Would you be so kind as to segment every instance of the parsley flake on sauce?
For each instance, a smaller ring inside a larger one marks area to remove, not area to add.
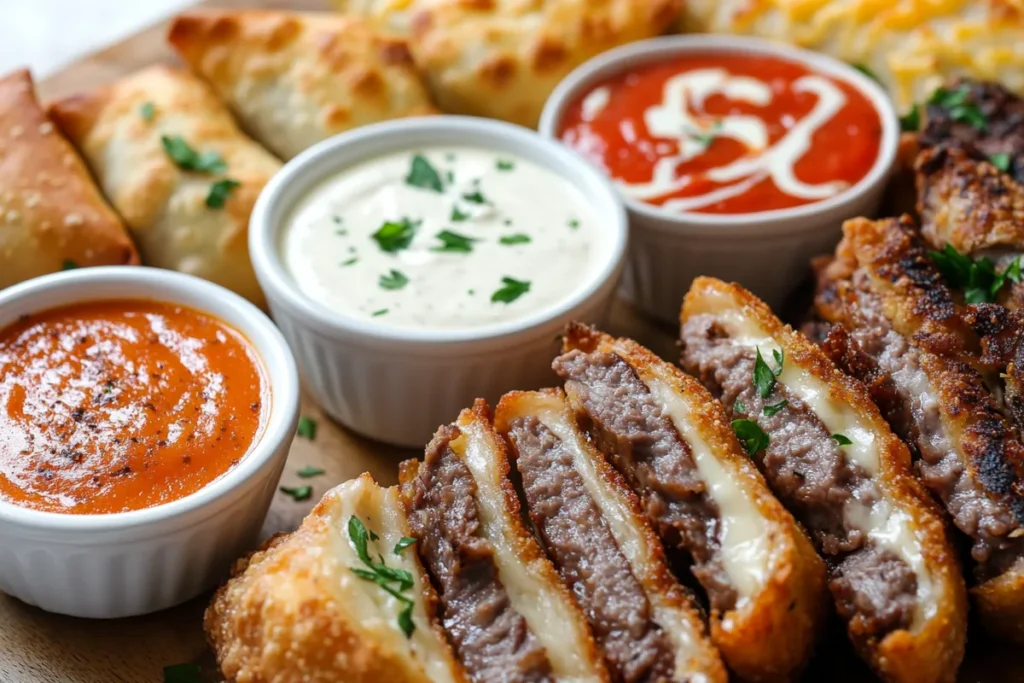
[[[996,297],[1008,280],[1019,284],[1022,280],[1021,268],[1019,256],[1002,271],[997,271],[993,262],[986,257],[976,260],[959,252],[948,243],[942,251],[930,251],[929,255],[936,264],[947,282],[955,289],[963,289],[966,303],[982,303],[995,301]]]
[[[423,155],[417,154],[412,157],[410,170],[404,181],[409,185],[440,193],[443,192],[443,185],[440,174],[438,172]]]
[[[166,666],[163,669],[163,679],[164,683],[203,683],[201,675],[201,668],[198,664],[188,663],[183,663]]]
[[[161,141],[166,154],[181,170],[212,174],[224,172],[227,166],[220,154],[214,150],[200,153],[193,148],[179,135],[169,136],[161,136]]]
[[[769,443],[769,437],[760,427],[756,422],[746,419],[736,419],[731,422],[732,429],[742,444],[748,455],[753,456],[758,452],[768,447]]]
[[[709,147],[718,136],[718,133],[722,127],[722,121],[717,119],[710,128],[704,130],[690,131],[687,133],[688,137],[696,142],[705,148]]]
[[[372,317],[379,317],[385,315],[389,312],[389,309],[385,308],[384,309],[380,309],[373,312],[371,314]]]
[[[400,568],[390,567],[385,563],[381,555],[379,562],[375,562],[370,556],[368,545],[370,538],[375,537],[356,516],[351,516],[347,526],[349,538],[359,558],[367,568],[355,567],[350,568],[353,573],[360,578],[372,582],[399,601],[403,606],[398,615],[397,622],[406,637],[410,637],[416,628],[412,620],[412,612],[415,604],[413,599],[402,593],[414,587],[413,575],[408,571]],[[399,548],[396,544],[395,555],[399,554]]]
[[[845,435],[837,433],[838,434],[832,434],[830,438],[837,442],[841,446],[852,445],[853,442],[847,437]]]
[[[407,548],[416,543],[416,539],[410,537],[402,536],[400,540],[396,544],[393,550],[394,555],[399,555]]]
[[[776,414],[788,405],[788,400],[784,399],[774,404],[768,404],[763,407],[762,412],[765,416],[770,417]]]
[[[298,423],[297,430],[297,436],[307,439],[311,441],[315,440],[317,431],[317,423],[314,419],[307,416],[301,416]]]
[[[502,277],[503,286],[494,292],[491,297],[491,303],[503,303],[507,304],[514,301],[530,290],[531,283],[528,281],[521,281],[508,277]]]
[[[219,209],[223,208],[226,200],[241,183],[231,179],[225,178],[215,182],[212,184],[205,200],[206,206],[210,208]]]
[[[462,197],[465,201],[476,204],[483,204],[487,203],[487,200],[478,189],[477,189],[472,192],[463,194]]]
[[[155,107],[153,103],[149,101],[147,101],[140,106],[139,111],[140,117],[146,122],[150,122],[154,119],[155,113]]]
[[[305,466],[296,473],[298,477],[303,478],[311,478],[319,476],[325,474],[325,470],[311,466]]]
[[[461,222],[466,220],[470,217],[469,213],[462,212],[457,206],[453,206],[450,218],[451,221],[456,222]]]
[[[295,502],[300,502],[308,500],[312,497],[312,487],[304,484],[304,486],[294,487],[295,488],[282,486],[280,488],[281,492],[292,497]]]
[[[999,170],[1003,172],[1009,172],[1011,164],[1011,158],[1010,154],[1003,152],[1005,153],[999,153],[993,154],[988,157],[989,162]]]
[[[503,245],[513,245],[531,243],[531,236],[521,233],[503,236],[499,239],[499,243]]]
[[[442,244],[431,248],[432,252],[471,253],[473,242],[479,241],[477,239],[468,237],[445,229],[434,236],[440,240]]]
[[[394,253],[408,248],[421,221],[413,221],[406,216],[398,221],[387,221],[371,236],[378,244],[383,252]]]
[[[568,225],[571,229],[575,230],[579,228],[580,224],[579,220],[575,219],[572,219],[568,221]]]
[[[389,274],[381,275],[379,279],[379,286],[384,289],[389,290],[398,290],[403,288],[408,284],[409,280],[405,274],[397,270],[392,269]]]
[[[955,90],[951,90],[941,87],[934,91],[928,102],[929,105],[938,107],[944,110],[954,122],[961,122],[969,124],[977,130],[984,130],[988,122],[986,117],[976,103],[969,101],[970,93],[970,85],[963,84]]]
[[[352,257],[341,263],[342,267],[353,265],[359,261],[358,257]]]
[[[514,162],[510,160],[500,159],[496,161],[496,166],[497,170],[502,171],[509,171],[514,169]]]

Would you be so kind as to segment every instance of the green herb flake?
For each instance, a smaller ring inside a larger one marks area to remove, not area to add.
[[[572,219],[568,221],[568,227],[571,229],[575,230],[579,228],[580,224],[579,220],[575,219]]]
[[[372,317],[379,317],[385,315],[389,312],[389,309],[385,308],[384,309],[380,309],[373,312],[371,314]]]
[[[335,232],[336,235],[341,236],[346,236],[349,234],[348,233],[347,229],[337,229]]]
[[[431,251],[436,252],[459,253],[470,253],[474,242],[478,241],[477,239],[468,237],[445,229],[434,236],[441,241],[441,245],[432,247]]]
[[[765,416],[770,417],[776,414],[788,405],[788,401],[784,399],[778,403],[766,405],[763,407],[762,412]]]
[[[451,185],[455,183],[455,176],[453,170],[447,170],[445,174],[445,179],[448,184]]]
[[[368,548],[368,540],[377,536],[368,530],[358,518],[351,516],[348,523],[348,534],[356,553],[367,568],[354,567],[350,568],[356,576],[376,584],[383,590],[401,602],[403,606],[397,617],[397,623],[407,637],[411,636],[415,628],[412,618],[414,603],[412,599],[401,592],[408,590],[414,586],[413,575],[406,570],[387,566],[381,555],[378,562],[374,562],[370,556]],[[397,544],[394,551],[399,552]]]
[[[522,233],[507,235],[500,237],[499,242],[502,245],[513,245],[530,243],[531,239],[530,236]]]
[[[169,136],[161,136],[161,141],[166,154],[181,170],[212,174],[222,173],[226,170],[227,166],[220,154],[216,151],[198,152],[194,149],[179,135]]]
[[[881,84],[881,81],[877,74],[866,65],[864,64],[858,63],[856,64],[852,64],[853,68],[854,68],[869,78]]]
[[[164,683],[203,683],[201,675],[201,667],[197,664],[187,663],[169,665],[163,668],[163,679]]]
[[[232,179],[224,178],[213,183],[206,197],[205,202],[207,207],[215,209],[220,209],[224,207],[226,201],[235,189],[241,185],[241,183]]]
[[[978,130],[984,130],[988,122],[986,117],[976,103],[969,101],[971,87],[967,84],[962,84],[956,90],[951,90],[941,87],[934,92],[927,103],[931,106],[935,106],[946,111],[952,121],[966,123]]]
[[[846,436],[842,434],[836,433],[838,434],[832,434],[830,438],[834,440],[838,445],[843,446],[852,445],[853,442]]]
[[[900,127],[903,132],[918,132],[921,124],[921,109],[920,105],[915,103],[907,113],[900,117]]]
[[[398,221],[387,221],[371,236],[378,244],[381,250],[388,253],[395,253],[404,249],[408,248],[414,237],[420,221],[413,221],[406,216]]]
[[[311,478],[320,476],[325,474],[325,470],[307,465],[301,469],[296,473],[299,478]]]
[[[394,555],[399,555],[407,548],[416,543],[416,539],[404,536],[403,535],[399,541],[396,544],[393,550]]]
[[[438,172],[423,155],[417,154],[412,157],[410,170],[404,181],[409,185],[440,193],[443,192],[443,184],[440,176]]]
[[[1011,158],[1010,153],[999,153],[993,154],[988,157],[989,162],[999,170],[1005,173],[1010,171],[1011,163]]]
[[[510,171],[514,169],[514,162],[510,160],[500,159],[496,161],[496,166],[497,170],[502,171]]]
[[[734,402],[733,411],[738,414],[746,414],[747,410],[746,406],[738,399]]]
[[[312,496],[312,487],[308,485],[296,487],[289,487],[281,486],[280,489],[281,492],[292,497],[294,501],[299,502],[309,500]]]
[[[145,122],[149,122],[153,121],[155,114],[155,105],[151,102],[147,101],[140,106],[139,111],[140,116]]]
[[[80,268],[76,261],[70,259],[66,259],[62,261],[61,268],[62,271],[74,270]]]
[[[307,416],[301,416],[298,423],[297,434],[299,437],[314,441],[317,433],[317,423],[314,419]]]
[[[772,392],[775,386],[777,374],[781,371],[781,363],[780,363],[778,372],[772,370],[765,361],[762,356],[759,347],[756,352],[755,364],[753,374],[754,385],[757,390],[758,394],[761,398],[767,398]],[[781,356],[777,354],[776,359],[777,362],[781,361]]]
[[[337,215],[333,215],[332,218],[333,222],[337,224],[341,224],[343,222],[343,218],[341,216]]]
[[[457,206],[453,206],[450,218],[451,221],[456,222],[461,222],[466,220],[470,217],[469,213],[462,212]]]
[[[342,267],[353,265],[359,261],[358,257],[352,257],[341,263]]]
[[[746,419],[736,419],[730,423],[735,434],[742,444],[748,455],[753,456],[760,451],[767,448],[769,444],[769,437],[760,427],[756,422]]]
[[[994,301],[1007,280],[1019,282],[1021,278],[1019,259],[1016,259],[1001,272],[997,271],[992,261],[986,257],[975,260],[959,252],[951,245],[947,244],[942,251],[930,251],[929,254],[950,286],[964,291],[964,298],[967,303],[982,303]]]
[[[487,203],[487,199],[483,196],[481,192],[477,189],[470,193],[465,193],[462,195],[462,199],[468,202],[476,204],[483,204]]]
[[[491,303],[503,303],[508,304],[514,301],[530,290],[531,283],[528,281],[522,281],[507,277],[502,277],[503,286],[494,292],[491,297]]]
[[[392,269],[389,274],[380,276],[378,285],[385,290],[399,290],[405,287],[409,281],[408,277],[398,270]]]
[[[398,616],[398,624],[407,638],[410,638],[415,629],[415,625],[412,619],[412,615],[414,604],[412,601],[404,602],[404,605]]]
[[[379,540],[379,537],[374,531],[370,530],[369,532],[369,536],[372,541],[376,541]]]

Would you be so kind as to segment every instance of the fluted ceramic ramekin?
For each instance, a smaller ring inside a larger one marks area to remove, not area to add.
[[[890,98],[875,81],[849,65],[819,53],[751,37],[716,35],[680,35],[639,41],[603,53],[581,65],[560,83],[546,102],[538,128],[542,135],[557,140],[564,114],[578,98],[600,83],[635,66],[691,55],[726,54],[765,55],[794,62],[852,85],[872,103],[882,122],[882,137],[878,156],[865,178],[832,198],[793,208],[740,214],[718,214],[670,211],[624,195],[631,226],[630,246],[621,293],[639,309],[665,321],[677,322],[682,298],[695,276],[706,275],[743,284],[774,308],[780,308],[807,275],[810,258],[831,251],[840,238],[842,221],[857,216],[872,216],[876,212],[895,161],[900,125]]]
[[[136,298],[184,305],[212,315],[243,334],[257,354],[269,383],[271,407],[261,435],[239,464],[194,494],[152,508],[106,515],[72,515],[26,509],[0,500],[0,591],[48,611],[87,618],[118,618],[162,610],[193,598],[225,578],[233,560],[254,546],[282,471],[295,432],[299,408],[299,386],[296,366],[288,345],[266,315],[234,293],[199,278],[169,271],[135,267],[103,267],[77,270],[40,277],[0,291],[0,329],[12,323],[21,316],[76,303],[108,299]]]
[[[622,270],[628,233],[625,209],[610,182],[581,158],[560,145],[526,129],[506,123],[469,117],[439,116],[394,121],[363,127],[319,143],[289,162],[265,187],[254,209],[250,223],[249,246],[255,273],[266,295],[271,313],[296,355],[305,386],[329,415],[356,432],[377,440],[401,446],[422,448],[439,425],[452,421],[478,397],[494,401],[507,390],[541,387],[555,380],[549,366],[558,348],[556,338],[570,319],[598,323],[604,319]],[[598,235],[609,242],[589,281],[556,306],[513,321],[456,330],[430,329],[401,329],[335,311],[299,290],[280,256],[280,240],[287,219],[297,202],[326,177],[359,163],[393,152],[445,145],[478,147],[513,154],[547,168],[581,191],[602,221]]]

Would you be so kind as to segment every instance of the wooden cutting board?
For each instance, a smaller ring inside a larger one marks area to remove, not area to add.
[[[203,596],[180,607],[144,617],[112,621],[91,621],[48,614],[0,594],[0,683],[160,683],[164,666],[188,662],[201,664],[206,681],[221,681],[202,632],[202,615],[210,596]],[[312,484],[314,498],[300,504],[279,493],[264,525],[264,536],[294,528],[326,489],[368,470],[381,483],[388,486],[396,481],[398,461],[419,454],[370,442],[329,421],[308,397],[303,398],[302,413],[318,422],[314,441],[298,438],[293,445],[281,485]],[[175,60],[164,40],[166,22],[162,22],[115,45],[75,63],[37,84],[44,101],[86,90],[156,62]],[[1024,651],[985,640],[975,634],[959,679],[963,683],[995,681],[1024,683]],[[805,678],[809,681],[871,681],[871,676],[850,651],[839,625],[835,624]],[[666,358],[675,358],[675,329],[661,327],[636,316],[622,303],[615,307],[608,331],[636,338]],[[221,7],[259,7],[327,11],[327,0],[216,0],[200,4]],[[295,473],[307,465],[324,469],[324,476],[301,481]]]

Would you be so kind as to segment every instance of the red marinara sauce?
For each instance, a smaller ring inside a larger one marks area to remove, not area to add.
[[[25,317],[0,332],[0,500],[36,510],[73,514],[106,514],[142,509],[166,503],[196,492],[235,466],[248,452],[261,434],[271,399],[262,366],[248,340],[221,321],[188,307],[140,300],[114,300],[74,304]]]
[[[800,63],[765,55],[726,55],[714,53],[639,65],[597,84],[568,107],[559,131],[560,139],[604,168],[629,196],[672,210],[735,214],[789,208],[829,198],[788,193],[769,173],[744,173],[725,179],[715,175],[722,169],[774,150],[795,150],[801,153],[778,154],[772,169],[788,166],[796,181],[810,185],[832,185],[831,196],[865,178],[879,156],[883,121],[870,100],[850,83],[809,69]],[[699,94],[687,87],[679,126],[674,126],[672,83],[707,70],[723,70],[732,87],[707,90]],[[831,92],[835,111],[811,129],[812,111],[827,104],[820,92],[804,87],[809,77]],[[678,181],[671,189],[652,183],[659,160],[675,166],[670,175]],[[751,145],[742,133],[759,127],[766,146]],[[652,111],[661,118],[661,134],[650,130],[648,124]],[[712,201],[703,195],[725,191],[734,195]],[[762,97],[742,97],[754,84]],[[679,159],[685,145],[694,150],[689,158]],[[697,202],[703,206],[676,207]]]

